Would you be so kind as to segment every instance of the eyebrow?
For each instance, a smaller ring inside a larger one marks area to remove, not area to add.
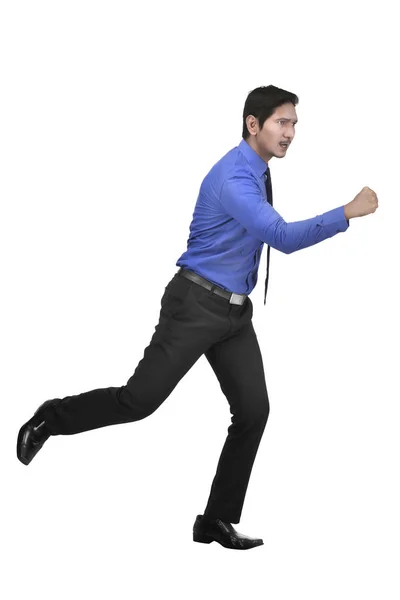
[[[281,120],[290,121],[291,119],[286,118],[282,117],[281,117],[277,120]],[[298,118],[297,120],[291,120],[295,123],[299,122],[298,121]]]

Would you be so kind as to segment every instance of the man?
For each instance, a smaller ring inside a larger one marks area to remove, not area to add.
[[[378,205],[376,193],[365,187],[351,202],[320,215],[303,221],[287,223],[272,206],[272,190],[268,163],[272,157],[283,158],[295,135],[297,95],[271,85],[250,91],[244,106],[242,141],[215,164],[202,182],[191,225],[187,248],[175,264],[180,267],[166,287],[161,302],[159,321],[141,360],[125,386],[94,390],[74,396],[44,402],[29,421],[20,428],[17,444],[17,457],[27,466],[51,435],[68,435],[114,424],[136,421],[151,415],[171,393],[180,380],[204,353],[210,364],[229,403],[232,416],[204,514],[197,516],[193,528],[193,540],[205,543],[216,541],[227,548],[246,549],[263,544],[263,540],[239,534],[231,524],[239,522],[253,464],[269,414],[269,402],[260,350],[252,323],[253,307],[249,295],[256,285],[261,253],[264,243],[288,254],[318,243],[348,229],[349,219],[375,212]]]

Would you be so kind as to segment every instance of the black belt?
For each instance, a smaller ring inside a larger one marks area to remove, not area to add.
[[[244,303],[247,298],[247,294],[238,294],[230,292],[211,282],[205,278],[190,270],[181,267],[177,274],[187,278],[218,295],[230,301],[229,303],[240,305]]]

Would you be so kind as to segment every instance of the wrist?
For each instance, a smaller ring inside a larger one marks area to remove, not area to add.
[[[352,217],[351,213],[350,215],[349,205],[347,204],[348,205],[344,205],[344,215],[347,221],[348,220],[352,218]]]

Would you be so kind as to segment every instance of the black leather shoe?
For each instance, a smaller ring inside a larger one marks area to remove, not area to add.
[[[210,519],[201,515],[197,515],[193,528],[193,540],[197,542],[206,543],[210,543],[216,541],[226,548],[243,550],[255,547],[263,544],[262,538],[252,538],[237,532],[231,524],[218,519]]]
[[[31,419],[22,426],[19,432],[17,442],[17,457],[23,464],[28,465],[50,436],[51,434],[46,426],[46,422],[41,416],[50,403],[54,403],[56,400],[49,400],[40,405]]]

